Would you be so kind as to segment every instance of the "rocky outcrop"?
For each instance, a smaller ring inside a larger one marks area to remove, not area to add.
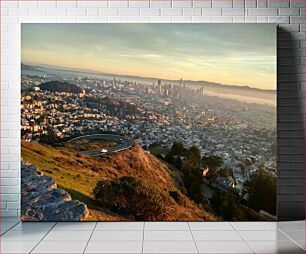
[[[42,173],[38,171],[36,166],[22,162],[21,167],[21,189],[22,203],[21,201],[22,217],[22,221],[80,221],[85,219],[89,213],[86,204],[76,200],[72,200],[70,194],[66,191],[57,187],[55,180],[51,177],[42,175]]]

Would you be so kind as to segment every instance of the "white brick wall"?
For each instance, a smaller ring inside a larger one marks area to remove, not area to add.
[[[19,110],[20,88],[20,23],[25,22],[156,22],[268,22],[281,23],[282,29],[291,32],[293,42],[289,40],[287,35],[280,36],[279,46],[285,48],[295,48],[298,58],[293,60],[291,55],[285,55],[279,58],[279,63],[285,65],[289,62],[295,64],[299,80],[304,81],[305,65],[304,37],[305,29],[305,0],[299,0],[184,0],[133,0],[119,1],[115,0],[89,1],[16,1],[1,0],[1,7],[2,22],[1,27],[1,160],[1,209],[1,216],[18,216],[20,207],[19,203],[20,199],[20,168],[19,164],[20,154],[19,125],[20,121]],[[279,87],[289,86],[290,82],[285,83],[287,78],[280,76]],[[302,88],[305,83],[301,83]]]

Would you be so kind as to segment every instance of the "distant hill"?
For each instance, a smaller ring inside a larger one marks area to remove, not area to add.
[[[21,63],[21,70],[24,71],[31,71],[36,70],[38,69],[34,66],[28,65]]]
[[[129,75],[111,73],[107,73],[95,71],[93,71],[86,69],[70,69],[62,67],[52,66],[37,66],[31,65],[21,64],[22,71],[46,71],[50,72],[52,69],[55,73],[59,71],[63,73],[71,73],[96,77],[115,78],[125,80],[141,82],[146,82],[150,83],[155,82],[156,84],[159,78],[151,77],[145,77]],[[259,93],[263,93],[274,94],[277,92],[274,90],[267,90],[255,88],[250,87],[246,85],[245,86],[229,85],[222,84],[204,80],[183,80],[183,83],[193,86],[200,86],[204,85],[206,89],[207,88],[218,89],[230,91],[234,93],[241,92],[253,93],[254,92]],[[179,84],[181,80],[175,80],[161,79],[163,83],[168,83]]]
[[[67,82],[51,81],[49,82],[43,83],[40,85],[40,89],[45,91],[56,92],[60,92],[75,93],[75,94],[83,92],[82,91],[82,89],[76,85]]]
[[[86,220],[117,221],[129,220],[129,217],[119,212],[112,211],[106,207],[100,207],[93,198],[93,190],[99,180],[114,180],[126,176],[134,177],[140,181],[154,185],[154,188],[170,199],[174,206],[170,217],[165,218],[165,220],[173,220],[190,221],[194,220],[201,221],[214,221],[219,219],[209,212],[197,205],[184,194],[184,186],[181,173],[175,168],[158,159],[154,156],[146,152],[136,143],[131,149],[101,158],[92,156],[78,155],[74,148],[69,144],[56,148],[36,143],[31,143],[22,141],[22,157],[24,161],[27,161],[35,165],[47,176],[53,177],[61,188],[69,192],[73,199],[76,199],[86,204],[89,210],[89,216]],[[178,199],[174,200],[172,196],[175,192]]]

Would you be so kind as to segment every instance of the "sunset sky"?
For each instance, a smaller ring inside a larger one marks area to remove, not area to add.
[[[276,26],[272,24],[22,24],[22,39],[21,52],[22,62],[26,64],[40,64],[81,69],[85,69],[110,73],[167,79],[202,80],[233,85],[244,85],[264,89],[276,89]]]

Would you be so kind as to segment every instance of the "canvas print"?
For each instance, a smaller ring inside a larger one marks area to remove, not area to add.
[[[22,221],[265,221],[276,220],[276,180],[277,176],[276,111],[276,26],[272,24],[21,24],[21,173]]]

